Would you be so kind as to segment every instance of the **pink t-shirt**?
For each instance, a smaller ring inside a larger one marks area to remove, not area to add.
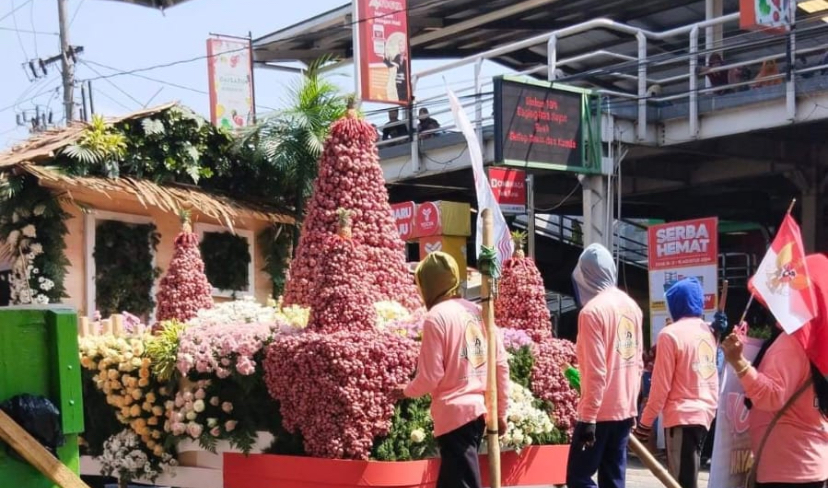
[[[828,479],[828,422],[818,409],[813,387],[809,387],[779,420],[767,439],[758,467],[757,481],[761,483],[802,483],[822,481]],[[782,334],[768,350],[758,369],[752,368],[740,379],[746,394],[754,404],[749,416],[749,428],[754,454],[757,450],[774,416],[806,381],[811,375],[810,364],[801,345],[790,335]]]
[[[487,413],[485,402],[485,393],[487,382],[487,337],[479,306],[464,299],[451,299],[435,305],[426,315],[416,377],[405,389],[405,396],[414,398],[430,394],[432,398],[431,407],[435,436],[446,434]],[[509,381],[509,371],[508,360],[501,336],[497,335],[497,364],[498,418],[505,418],[507,408]]]
[[[701,318],[686,318],[676,322],[665,328],[660,332],[657,343],[658,352],[653,372],[650,395],[640,422],[646,426],[652,426],[659,413],[663,412],[664,427],[699,425],[709,428],[716,413],[719,393],[719,385],[716,359],[717,355],[717,345],[708,325]]]
[[[643,362],[642,311],[626,293],[614,287],[602,292],[589,301],[579,314],[576,350],[581,380],[582,393],[578,407],[579,420],[586,422],[616,421],[629,419],[637,416],[637,398],[639,394]]]

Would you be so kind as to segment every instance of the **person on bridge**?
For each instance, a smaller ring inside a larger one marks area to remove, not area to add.
[[[415,272],[415,280],[428,311],[423,324],[422,340],[416,376],[407,386],[401,384],[396,395],[412,398],[428,395],[432,397],[431,410],[434,426],[434,435],[440,450],[441,463],[436,488],[482,488],[478,454],[484,430],[486,415],[497,415],[499,432],[505,433],[509,386],[509,368],[507,354],[500,336],[496,337],[497,396],[498,412],[487,412],[484,396],[487,382],[487,350],[486,331],[479,306],[459,297],[460,277],[456,261],[447,253],[435,252],[428,255],[418,266]]]
[[[581,396],[578,408],[578,420],[573,433],[568,462],[566,487],[571,488],[591,488],[597,486],[591,478],[598,472],[598,486],[602,488],[624,488],[626,480],[627,444],[637,411],[637,403],[643,366],[642,311],[634,300],[616,286],[617,276],[616,266],[610,251],[598,244],[592,244],[584,250],[572,275],[576,301],[583,306],[578,318],[578,335],[576,351],[581,378]]]
[[[784,333],[778,325],[771,338],[764,343],[752,365],[743,355],[744,345],[738,334],[731,334],[723,343],[725,357],[742,384],[746,397],[746,406],[750,409],[749,430],[755,462],[757,488],[823,488],[828,480],[828,380],[808,358],[805,350],[795,336]],[[822,254],[808,255],[805,260],[816,297],[817,315],[810,323],[811,330],[828,328],[828,257]]]
[[[674,323],[661,331],[657,340],[658,355],[654,366],[651,393],[639,424],[633,434],[645,445],[650,437],[652,426],[659,414],[663,411],[669,473],[684,488],[697,488],[700,463],[700,452],[706,436],[716,414],[719,391],[719,383],[717,363],[717,343],[709,325],[702,318],[704,311],[704,292],[697,278],[691,277],[676,282],[666,292],[667,307]]]

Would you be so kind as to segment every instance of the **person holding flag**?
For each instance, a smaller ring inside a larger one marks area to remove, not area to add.
[[[659,414],[663,412],[669,472],[683,488],[697,488],[701,449],[717,410],[719,383],[716,357],[717,343],[709,325],[702,318],[704,311],[704,292],[697,278],[691,277],[676,282],[666,292],[667,307],[674,322],[659,333],[657,345],[658,353],[653,371],[652,388],[650,396],[634,435],[644,444],[649,440],[653,424]]]
[[[637,414],[637,402],[643,369],[642,311],[634,300],[616,286],[617,270],[611,253],[599,244],[592,244],[584,250],[572,275],[576,301],[583,307],[579,314],[576,353],[581,376],[581,396],[578,407],[578,420],[573,433],[567,468],[566,487],[571,488],[592,488],[596,485],[592,478],[598,472],[598,485],[602,488],[623,488],[625,484],[628,439]]]
[[[750,409],[749,429],[755,461],[748,481],[760,488],[823,488],[828,478],[828,259],[823,253],[805,256],[799,229],[789,211],[772,245],[749,284],[752,294],[774,314],[779,330],[765,344],[752,364],[745,359],[743,341],[738,333],[730,334],[723,343],[725,357],[743,386],[747,398],[746,405]]]

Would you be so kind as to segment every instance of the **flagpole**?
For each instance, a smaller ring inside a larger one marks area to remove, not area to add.
[[[752,292],[749,299],[749,300],[738,323],[739,327],[745,320],[748,312],[755,298]],[[789,216],[793,210],[795,206],[797,199],[793,198],[786,212],[786,216]],[[730,327],[731,331],[732,332],[733,327]]]

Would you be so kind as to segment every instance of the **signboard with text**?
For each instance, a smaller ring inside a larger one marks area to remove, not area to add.
[[[250,41],[235,39],[211,38],[207,40],[209,88],[211,121],[214,125],[229,129],[238,129],[254,123],[253,91],[253,74],[251,60]]]
[[[740,18],[740,28],[744,30],[761,30],[770,33],[780,33],[785,32],[786,28],[791,24],[792,9],[791,0],[740,0],[739,6]]]
[[[594,172],[587,160],[585,124],[585,115],[587,111],[587,92],[574,88],[534,81],[526,81],[505,77],[499,77],[494,79],[495,113],[495,162],[518,167],[560,170],[585,173]]]
[[[407,105],[411,100],[409,42],[408,33],[408,0],[353,0],[358,19],[355,31],[357,51],[356,56],[360,81],[360,98],[364,101],[391,103]]]
[[[526,175],[525,171],[510,168],[496,167],[491,167],[488,171],[491,188],[495,198],[504,214],[522,214],[526,213],[527,192],[526,183]]]
[[[700,219],[654,225],[648,228],[648,258],[650,298],[651,341],[654,345],[659,332],[672,322],[665,302],[665,292],[674,283],[686,277],[696,277],[700,282],[704,291],[704,308],[706,317],[710,320],[717,307],[718,279],[718,218]]]
[[[438,204],[434,202],[426,202],[417,206],[414,224],[414,232],[417,237],[423,237],[439,235],[442,233],[440,208]]]
[[[403,203],[392,204],[391,208],[396,227],[400,236],[403,241],[407,241],[414,237],[414,227],[416,207],[415,202],[401,202]]]

